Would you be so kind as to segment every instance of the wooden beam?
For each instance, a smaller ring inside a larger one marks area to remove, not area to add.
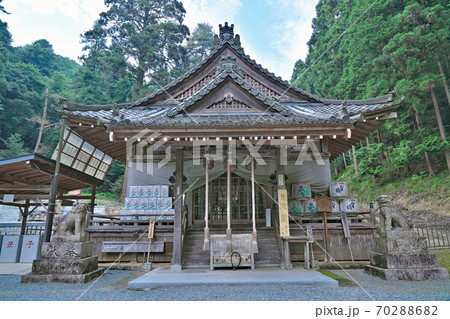
[[[34,190],[42,192],[49,192],[50,190],[50,186],[52,185],[0,185],[0,191],[13,191]]]
[[[3,182],[9,184],[15,184],[20,183],[18,184],[34,185],[38,185],[41,183],[37,183],[31,179],[15,176],[9,173],[3,172],[0,177],[0,182]]]

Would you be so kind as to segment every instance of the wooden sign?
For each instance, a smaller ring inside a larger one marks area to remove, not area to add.
[[[151,239],[153,238],[154,234],[155,222],[155,218],[150,218],[149,221],[148,238]]]
[[[280,237],[285,237],[290,236],[289,223],[288,205],[287,194],[287,190],[285,189],[279,189],[278,192],[278,197],[279,215],[280,233]]]

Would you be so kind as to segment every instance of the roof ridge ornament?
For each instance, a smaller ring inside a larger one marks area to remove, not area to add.
[[[227,75],[231,75],[233,72],[243,79],[244,75],[241,69],[237,63],[237,61],[236,57],[229,55],[225,55],[227,56],[222,56],[220,63],[217,67],[216,69],[215,76],[216,77],[222,74]]]
[[[219,25],[219,29],[220,31],[219,35],[220,39],[229,40],[227,39],[232,39],[234,36],[234,24],[228,25],[228,21],[227,23],[226,21],[223,27],[220,23]]]
[[[240,34],[234,34],[234,24],[228,25],[228,21],[227,23],[226,21],[223,27],[220,23],[219,26],[219,35],[216,34],[214,37],[214,43],[216,47],[220,47],[223,43],[227,42],[236,47],[237,48],[241,48]]]

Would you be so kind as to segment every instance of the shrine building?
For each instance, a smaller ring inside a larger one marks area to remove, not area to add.
[[[88,166],[77,160],[84,151],[76,146],[85,141],[106,155],[127,165],[124,188],[124,206],[101,216],[90,213],[86,231],[101,262],[141,262],[147,259],[147,246],[137,244],[147,242],[150,217],[156,219],[149,259],[154,262],[170,262],[174,270],[193,265],[208,265],[212,268],[231,266],[234,257],[243,266],[253,267],[259,264],[273,264],[288,268],[295,262],[337,260],[368,260],[372,248],[375,226],[372,212],[363,212],[356,208],[344,210],[341,202],[349,197],[329,193],[332,185],[330,163],[377,128],[387,119],[396,118],[396,110],[404,99],[395,99],[395,93],[363,100],[335,100],[318,98],[307,93],[276,76],[245,54],[238,34],[234,34],[233,25],[224,24],[215,40],[214,48],[206,59],[170,84],[139,100],[128,103],[107,105],[83,105],[63,100],[55,111],[66,120],[67,129],[61,162],[76,169]],[[338,206],[322,212],[319,197],[335,201]]]

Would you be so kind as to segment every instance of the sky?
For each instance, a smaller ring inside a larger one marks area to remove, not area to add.
[[[307,44],[312,32],[311,23],[315,15],[315,6],[319,0],[181,0],[186,10],[185,23],[192,32],[198,22],[207,22],[213,26],[215,33],[219,32],[218,25],[227,22],[234,25],[234,29],[241,37],[241,43],[246,53],[258,63],[285,80],[290,80],[295,62],[299,59],[305,59],[307,52]],[[0,14],[0,19],[8,23],[9,30],[12,35],[14,46],[23,46],[39,39],[47,39],[53,46],[55,52],[79,62],[78,57],[83,54],[80,35],[91,28],[95,20],[99,18],[99,13],[106,10],[102,0],[3,0],[2,4],[11,15]]]

